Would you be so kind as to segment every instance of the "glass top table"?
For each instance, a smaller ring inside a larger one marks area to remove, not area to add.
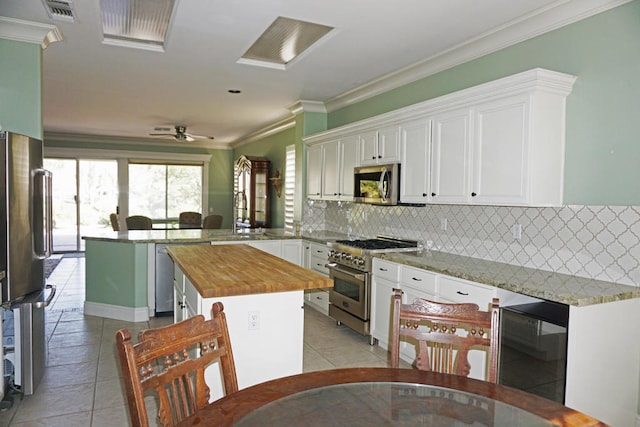
[[[428,385],[419,384],[384,382],[370,382],[333,385],[299,392],[267,404],[246,415],[232,425],[241,427],[262,426],[268,425],[289,426],[295,425],[316,426],[439,426],[461,425],[531,427],[543,427],[554,426],[551,422],[541,417],[514,406],[470,393]]]
[[[505,386],[458,376],[410,369],[375,368],[348,368],[312,372],[281,378],[252,386],[226,396],[202,408],[199,412],[183,421],[179,426],[305,426],[530,426],[605,426],[607,425],[587,415],[550,400]]]

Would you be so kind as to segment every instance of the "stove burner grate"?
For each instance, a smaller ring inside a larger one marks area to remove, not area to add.
[[[360,249],[371,250],[390,249],[394,249],[411,248],[416,246],[415,244],[405,243],[406,242],[393,241],[378,239],[365,239],[361,240],[337,240],[336,243]]]

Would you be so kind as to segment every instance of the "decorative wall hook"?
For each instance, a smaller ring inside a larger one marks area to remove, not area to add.
[[[282,179],[280,175],[280,172],[277,168],[274,176],[270,178],[271,181],[274,186],[276,191],[277,197],[281,198]]]

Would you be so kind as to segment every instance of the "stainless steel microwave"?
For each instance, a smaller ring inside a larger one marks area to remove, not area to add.
[[[363,203],[385,205],[397,205],[399,200],[400,182],[400,163],[393,163],[391,164],[379,165],[358,167],[354,168],[354,201],[358,203]]]

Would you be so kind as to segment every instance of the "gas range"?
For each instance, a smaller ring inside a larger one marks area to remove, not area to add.
[[[360,271],[371,272],[372,255],[378,253],[400,252],[419,251],[418,241],[402,239],[379,235],[374,239],[338,240],[327,245],[331,248],[329,254],[329,261],[334,263],[352,268]]]

